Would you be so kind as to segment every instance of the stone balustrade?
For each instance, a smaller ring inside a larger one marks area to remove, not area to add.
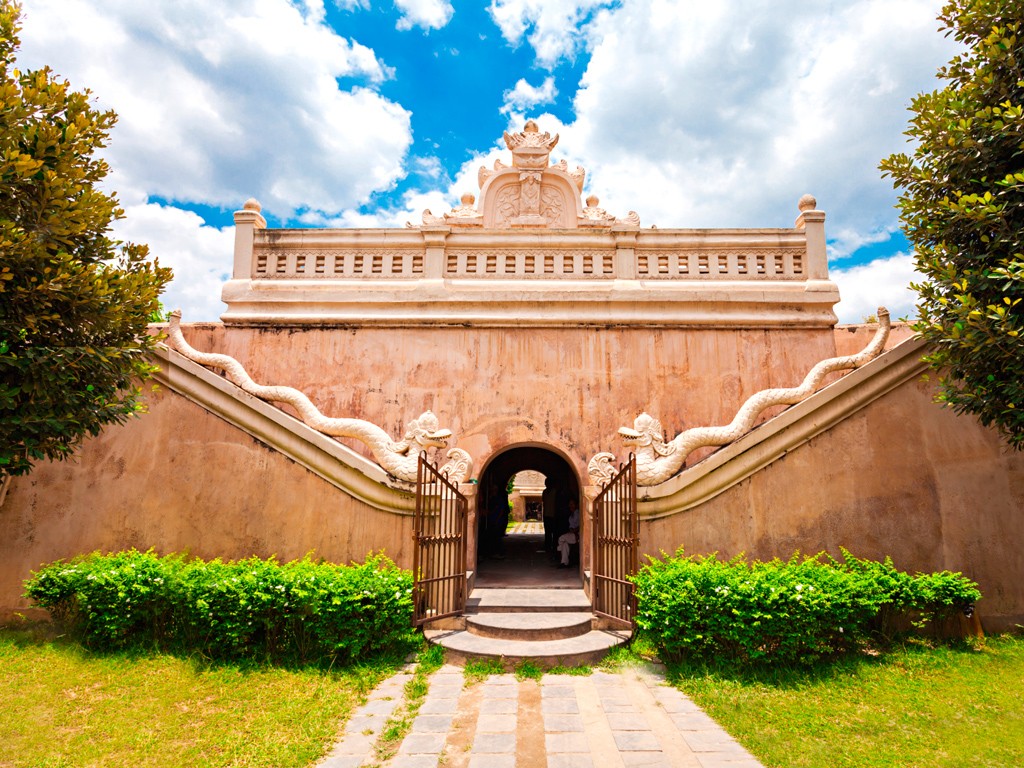
[[[411,230],[259,230],[252,234],[252,249],[234,278],[266,280],[287,279],[421,279],[431,276],[451,279],[696,280],[806,280],[816,257],[824,256],[807,252],[807,236],[803,230],[642,230],[620,237],[624,233],[571,231],[532,238],[521,233],[457,233]]]
[[[577,228],[531,226],[485,227],[476,218],[424,216],[424,224],[400,229],[268,229],[258,203],[251,199],[237,214],[233,277],[224,287],[225,323],[253,325],[535,325],[539,326],[598,325],[749,327],[825,327],[837,322],[832,307],[839,299],[837,287],[828,279],[823,212],[815,210],[815,199],[805,195],[794,227],[747,229],[675,229],[641,228],[638,218],[586,220]]]

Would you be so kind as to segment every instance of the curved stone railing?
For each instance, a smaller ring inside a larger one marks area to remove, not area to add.
[[[191,347],[182,335],[180,327],[181,311],[176,309],[171,315],[167,331],[166,345],[200,365],[222,369],[229,380],[246,392],[266,401],[287,403],[295,409],[304,423],[326,435],[356,439],[364,443],[370,450],[378,464],[389,474],[403,481],[414,483],[417,479],[419,455],[432,448],[445,449],[452,433],[446,429],[439,429],[438,419],[429,410],[409,423],[406,433],[401,440],[395,441],[382,429],[371,422],[352,418],[331,418],[323,415],[304,393],[290,387],[260,385],[253,380],[238,361],[227,355],[201,352]],[[466,451],[456,448],[448,451],[449,461],[439,470],[448,475],[452,483],[462,483],[472,474],[472,459]]]
[[[636,454],[637,466],[637,485],[654,486],[668,481],[682,469],[688,456],[699,448],[724,445],[737,440],[752,429],[759,415],[769,408],[778,405],[793,405],[806,399],[819,388],[827,375],[834,372],[858,368],[877,357],[883,350],[890,331],[889,312],[881,306],[878,310],[879,327],[869,344],[858,354],[827,359],[816,364],[797,387],[766,389],[748,398],[728,425],[692,428],[677,435],[673,440],[665,442],[661,422],[644,412],[635,419],[633,428],[623,427],[618,431],[624,445]],[[595,455],[587,465],[592,485],[606,484],[615,472],[615,454],[603,451]]]

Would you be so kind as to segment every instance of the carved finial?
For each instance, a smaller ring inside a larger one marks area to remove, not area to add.
[[[575,171],[569,172],[569,174],[581,194],[582,192],[586,175],[585,169],[577,165]]]
[[[253,211],[257,213],[260,213],[262,209],[261,205],[257,199],[253,198],[249,198],[243,205],[243,210],[249,211]]]
[[[582,215],[579,219],[579,225],[585,227],[606,226],[610,226],[615,223],[615,218],[599,207],[599,198],[595,195],[591,195],[586,199],[587,206],[582,210]]]
[[[474,194],[467,192],[460,197],[461,204],[455,207],[448,213],[444,214],[444,219],[448,224],[460,226],[482,226],[483,220],[482,215],[475,209],[474,204],[476,199]]]
[[[815,210],[817,206],[817,202],[815,197],[809,194],[805,194],[798,200],[798,207],[799,211],[803,212],[811,210]]]
[[[425,209],[422,214],[422,221],[424,226],[436,226],[445,224],[444,218],[433,215],[430,209]]]
[[[629,211],[625,217],[616,219],[614,224],[622,226],[639,227],[640,223],[640,218],[636,211]]]
[[[515,167],[540,170],[548,167],[550,152],[557,145],[559,138],[558,133],[553,137],[547,132],[541,134],[535,121],[528,120],[522,132],[514,133],[504,132],[503,137],[507,147],[513,152],[513,163]]]

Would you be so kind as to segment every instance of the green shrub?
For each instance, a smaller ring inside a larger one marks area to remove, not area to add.
[[[892,624],[892,616],[916,612],[927,619],[950,615],[981,598],[975,584],[960,575],[947,572],[914,576],[896,570],[891,561],[877,562],[858,559],[844,551],[842,561],[823,555],[802,558],[795,554],[789,561],[747,562],[739,556],[725,562],[716,556],[688,557],[679,552],[674,556],[648,562],[635,577],[638,601],[637,626],[650,636],[666,659],[717,659],[746,664],[807,664],[860,646]]]
[[[327,659],[348,662],[402,646],[412,639],[412,576],[381,555],[368,558],[364,563],[342,566],[314,562],[309,558],[284,564],[255,558],[232,562],[188,560],[175,555],[164,557],[133,551],[107,555],[93,554],[45,566],[26,580],[26,596],[61,620],[90,647],[104,650],[136,645],[149,645],[221,659],[264,659],[307,662]]]

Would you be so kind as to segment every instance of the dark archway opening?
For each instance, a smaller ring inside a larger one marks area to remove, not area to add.
[[[572,467],[563,457],[551,450],[539,447],[527,446],[511,448],[492,458],[481,475],[477,503],[477,559],[476,586],[483,588],[556,588],[579,589],[582,583],[578,558],[579,547],[574,548],[569,568],[559,568],[559,558],[552,545],[568,528],[570,498],[582,509],[579,481]],[[544,522],[515,526],[510,530],[507,525],[508,496],[507,491],[516,475],[527,470],[533,470],[545,476],[548,488],[544,494],[544,514],[550,537],[545,549]],[[554,515],[548,516],[553,505]]]

